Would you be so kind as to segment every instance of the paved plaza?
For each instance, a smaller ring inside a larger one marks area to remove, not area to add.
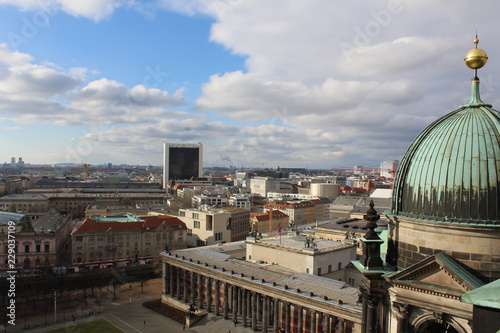
[[[121,292],[118,299],[102,306],[99,314],[96,308],[95,314],[89,316],[87,312],[83,311],[83,317],[81,309],[65,310],[65,320],[58,316],[59,323],[55,323],[53,311],[47,318],[47,325],[45,325],[45,317],[38,318],[26,321],[26,326],[23,318],[16,318],[16,326],[8,325],[5,331],[4,325],[0,325],[0,332],[16,333],[27,332],[35,333],[42,332],[48,332],[52,330],[66,327],[67,333],[73,333],[77,332],[72,325],[99,319],[104,319],[126,333],[146,332],[151,333],[181,333],[185,332],[212,333],[238,333],[253,332],[249,327],[243,328],[240,323],[235,327],[232,322],[210,313],[198,322],[191,328],[183,330],[183,325],[177,322],[143,306],[142,302],[161,298],[161,280],[157,279],[148,282],[145,286],[143,295],[139,284],[134,284],[132,289]],[[75,324],[71,317],[75,315]]]

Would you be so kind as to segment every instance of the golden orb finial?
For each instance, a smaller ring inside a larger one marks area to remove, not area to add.
[[[468,51],[464,59],[465,62],[468,67],[472,69],[476,70],[483,67],[486,64],[488,57],[485,51],[477,47],[477,43],[478,45],[479,41],[476,34],[476,38],[474,39],[474,43],[476,46],[475,48]]]

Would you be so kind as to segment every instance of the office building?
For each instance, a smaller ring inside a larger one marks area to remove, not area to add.
[[[395,173],[399,164],[399,160],[386,160],[381,163],[380,172],[380,176],[383,177],[393,179],[395,175]]]
[[[197,144],[188,144],[164,143],[163,183],[163,188],[167,189],[170,180],[188,180],[192,178],[197,178],[202,176],[203,170],[202,168],[203,164],[203,146],[201,143]]]

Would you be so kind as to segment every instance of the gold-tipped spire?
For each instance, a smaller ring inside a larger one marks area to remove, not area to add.
[[[479,40],[477,37],[477,27],[476,30],[476,37],[474,40],[475,48],[474,48],[467,52],[466,56],[465,56],[464,60],[466,64],[469,68],[473,69],[475,73],[474,77],[476,78],[477,76],[477,69],[481,68],[486,64],[488,57],[485,51],[477,47],[478,42],[479,44]]]

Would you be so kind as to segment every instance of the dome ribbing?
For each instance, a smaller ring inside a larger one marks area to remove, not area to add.
[[[500,225],[500,113],[481,101],[479,94],[479,81],[473,80],[471,89],[472,93],[469,103],[435,121],[420,134],[409,147],[400,164],[395,178],[391,214],[434,221],[480,225]]]

